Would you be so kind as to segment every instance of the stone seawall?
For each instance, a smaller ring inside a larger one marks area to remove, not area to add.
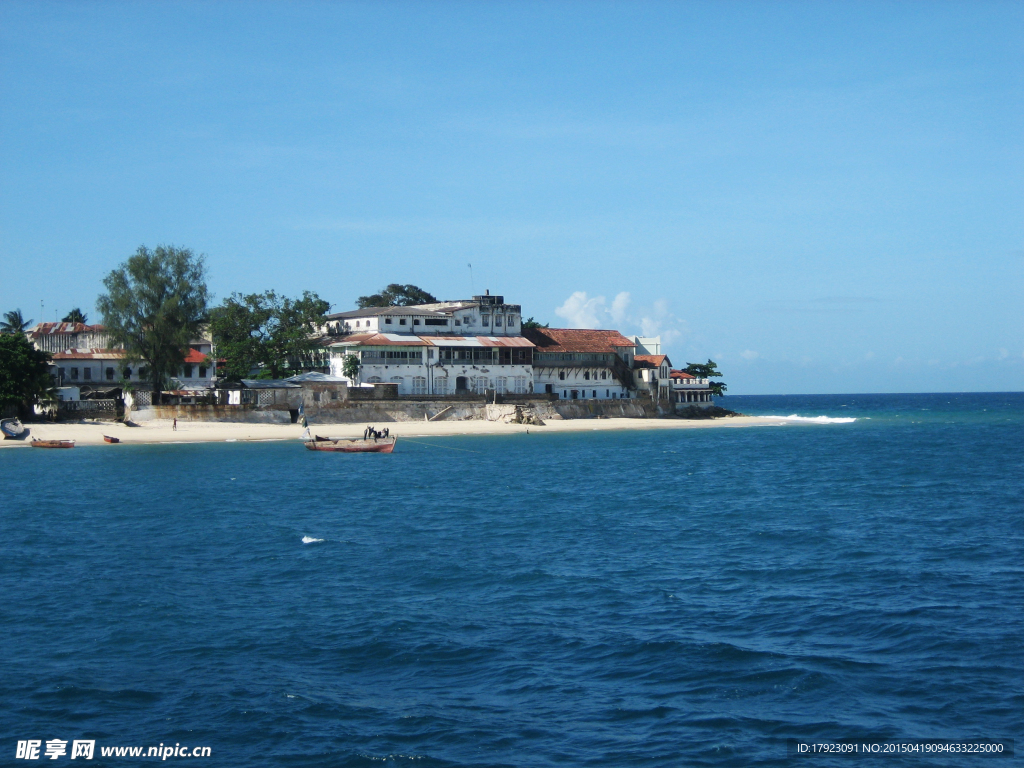
[[[657,415],[648,400],[554,401],[548,398],[517,398],[517,403],[495,405],[480,401],[454,400],[403,400],[351,401],[334,403],[328,408],[311,408],[306,411],[309,424],[382,423],[386,422],[484,420],[505,421],[514,416],[517,406],[523,414],[529,413],[542,420],[601,418],[650,418]],[[211,421],[257,423],[292,423],[298,412],[279,406],[260,406],[163,405],[139,408],[131,411],[131,418],[138,423],[158,419],[188,421]]]

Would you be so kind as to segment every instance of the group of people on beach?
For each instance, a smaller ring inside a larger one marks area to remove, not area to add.
[[[385,428],[381,431],[376,430],[373,426],[368,425],[364,431],[364,439],[368,439],[373,438],[373,439],[386,438],[389,436],[389,429]]]

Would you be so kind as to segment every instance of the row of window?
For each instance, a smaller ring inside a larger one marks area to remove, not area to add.
[[[496,314],[493,318],[494,327],[500,327],[507,324],[507,327],[514,327],[518,321],[517,316],[513,315],[504,316]],[[447,326],[449,320],[441,318],[425,318],[421,320],[424,325],[436,326]],[[473,317],[466,317],[463,322],[458,318],[454,318],[454,326],[460,326],[464,324],[468,327],[474,325]],[[372,320],[361,321],[357,319],[354,324],[355,328],[372,328]],[[490,327],[492,319],[490,315],[482,315],[481,322],[483,327]],[[397,324],[401,326],[409,326],[409,318],[399,317]],[[383,317],[384,324],[395,324],[393,317]],[[412,318],[411,325],[416,326],[421,324],[420,318]]]
[[[471,391],[482,395],[491,388],[500,394],[510,393],[519,394],[527,394],[529,390],[529,378],[524,376],[491,378],[483,376],[475,377],[459,377],[456,381],[456,391]],[[411,388],[411,395],[425,395],[430,394],[443,395],[452,394],[448,377],[438,377],[433,380],[433,393],[428,392],[427,381],[426,377],[412,377]],[[398,384],[400,390],[404,387],[405,377],[393,376],[388,382]],[[370,376],[365,383],[384,383],[383,378],[376,376]]]
[[[82,381],[93,381],[93,368],[89,366],[81,368],[73,366],[71,367],[59,367],[59,378],[74,381],[79,380],[80,372]],[[102,378],[109,382],[115,381],[116,371],[114,367],[109,366],[102,370]],[[197,366],[186,364],[182,370],[182,378],[192,378]],[[132,370],[129,366],[121,371],[121,377],[126,380],[130,379],[132,375]],[[206,366],[198,366],[198,378],[205,378],[208,370]],[[147,370],[144,366],[138,369],[138,378],[145,378]]]
[[[600,371],[600,379],[605,380],[608,378],[608,371]],[[584,380],[591,380],[591,374],[589,371],[585,371],[583,376]],[[563,371],[559,371],[559,380],[566,380],[566,373]],[[592,379],[597,380],[599,375],[595,372]]]

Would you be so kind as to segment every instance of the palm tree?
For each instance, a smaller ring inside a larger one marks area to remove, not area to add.
[[[80,308],[74,307],[62,320],[62,322],[73,323],[80,323],[85,324],[87,321],[87,316],[82,312]]]
[[[4,314],[5,321],[0,322],[0,333],[15,334],[24,332],[31,324],[31,320],[25,320],[20,309],[9,311]]]

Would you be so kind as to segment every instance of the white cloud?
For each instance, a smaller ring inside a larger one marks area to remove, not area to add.
[[[741,357],[748,361],[752,361],[760,357],[759,353],[748,349],[740,353]]]
[[[687,324],[672,313],[668,302],[663,299],[656,300],[650,308],[641,308],[635,316],[630,311],[632,300],[630,293],[625,291],[618,293],[609,305],[605,296],[590,296],[584,291],[576,291],[559,307],[555,310],[555,314],[566,321],[569,327],[594,329],[599,328],[617,329],[626,334],[632,333],[645,336],[661,336],[663,346],[669,346],[688,332]]]
[[[605,305],[605,297],[601,296],[589,298],[587,292],[577,291],[568,298],[561,307],[555,308],[555,314],[568,321],[571,327],[591,329],[598,329],[602,324],[599,318],[609,313]]]

